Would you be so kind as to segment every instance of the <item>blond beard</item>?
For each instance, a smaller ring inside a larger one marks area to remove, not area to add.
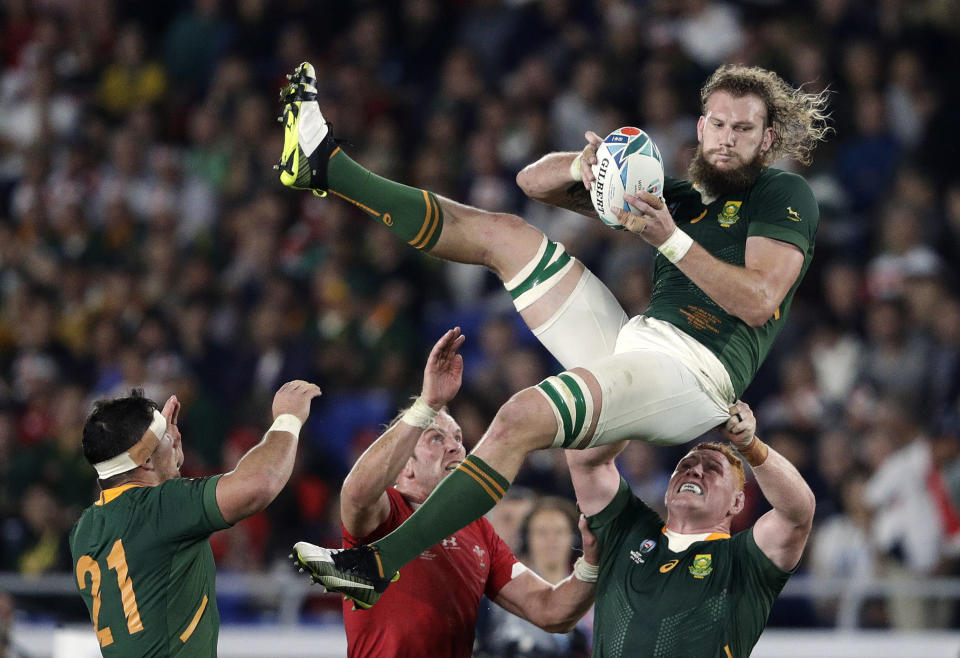
[[[687,178],[712,197],[716,198],[734,192],[744,190],[752,186],[761,174],[764,167],[764,157],[758,150],[752,159],[735,168],[727,170],[721,170],[707,160],[703,153],[702,145],[698,144],[696,153],[691,161],[687,171]]]

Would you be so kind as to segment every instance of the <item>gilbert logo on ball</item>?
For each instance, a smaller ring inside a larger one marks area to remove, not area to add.
[[[624,193],[636,195],[644,190],[661,197],[664,181],[662,157],[656,145],[644,131],[634,127],[623,127],[610,133],[597,150],[597,164],[591,167],[596,180],[590,190],[591,200],[598,215],[605,224],[617,230],[623,229],[616,217],[615,209],[620,208],[629,212],[631,208],[624,201]]]

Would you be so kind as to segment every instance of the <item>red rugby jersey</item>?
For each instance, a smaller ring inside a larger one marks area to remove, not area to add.
[[[422,553],[400,570],[400,579],[390,585],[375,605],[367,610],[353,610],[352,602],[345,601],[343,607],[349,658],[423,658],[427,656],[446,656],[467,658],[471,656],[479,603],[483,594],[492,600],[504,585],[510,581],[514,565],[518,560],[486,519],[481,518]],[[388,518],[367,537],[355,538],[343,528],[344,546],[369,543],[384,536],[396,528],[413,513],[413,508],[393,486],[387,489],[391,509]]]

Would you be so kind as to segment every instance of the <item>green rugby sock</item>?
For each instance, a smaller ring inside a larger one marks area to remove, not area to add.
[[[373,545],[379,550],[384,576],[389,577],[424,551],[482,516],[496,505],[510,486],[510,482],[476,456],[468,456],[455,471],[441,481],[425,502],[398,528]]]
[[[329,191],[351,203],[382,223],[390,230],[415,248],[428,251],[435,245],[441,234],[443,223],[443,211],[434,193],[404,185],[381,177],[360,166],[337,147],[329,159],[327,174]]]

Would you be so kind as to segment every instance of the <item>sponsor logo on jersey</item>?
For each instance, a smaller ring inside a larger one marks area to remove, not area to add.
[[[788,217],[791,221],[800,222],[802,221],[802,219],[797,211],[793,210],[792,207],[788,206],[787,211]]]
[[[444,549],[451,550],[460,550],[461,547],[458,545],[456,536],[452,536],[442,540],[441,543]]]
[[[713,570],[712,563],[712,554],[697,554],[694,559],[693,563],[689,568],[690,573],[696,578],[701,579],[710,574]]]
[[[659,571],[662,573],[666,573],[670,571],[678,564],[679,560],[678,559],[674,559],[667,562],[660,566]]]
[[[419,556],[421,559],[430,560],[434,559],[438,556],[429,549],[422,552]]]
[[[739,214],[742,202],[743,201],[729,201],[724,204],[722,209],[718,216],[718,220],[721,226],[726,228],[736,223],[740,219]]]
[[[478,545],[476,543],[473,548],[473,552],[477,555],[480,568],[482,569],[486,567],[485,560],[485,555],[486,551]]]
[[[700,221],[706,214],[707,210],[705,208],[699,215],[690,221],[691,224],[694,224]]]

